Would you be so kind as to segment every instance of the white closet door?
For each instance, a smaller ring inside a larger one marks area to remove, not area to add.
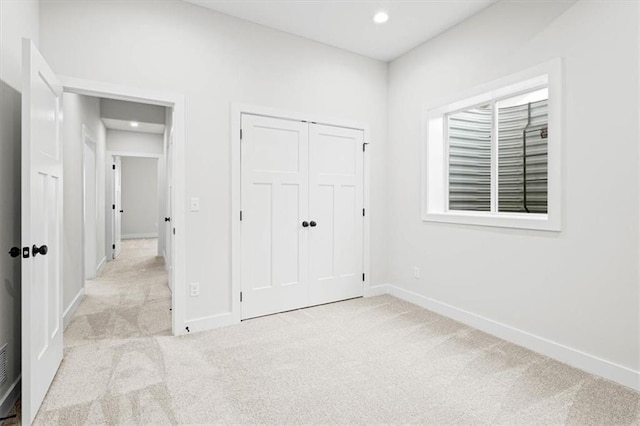
[[[310,221],[315,222],[316,226],[310,228],[310,305],[338,301],[363,295],[363,157],[364,131],[323,125],[310,124],[310,169],[309,173],[310,185]]]
[[[308,170],[308,125],[302,122],[242,114],[241,164],[241,201],[242,215],[241,228],[242,260],[242,319],[250,318],[309,306],[308,274],[309,260],[308,252],[310,228],[301,224],[308,219],[309,193]]]

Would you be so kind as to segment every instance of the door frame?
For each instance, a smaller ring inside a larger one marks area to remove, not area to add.
[[[241,226],[240,221],[241,199],[241,140],[240,135],[242,114],[249,114],[274,118],[300,121],[364,131],[364,144],[372,146],[370,127],[368,123],[351,120],[320,116],[313,114],[290,111],[275,108],[237,103],[231,103],[230,125],[231,187],[230,219],[231,237],[231,316],[234,323],[239,323],[241,319],[241,304],[240,300],[242,268]],[[364,297],[372,295],[370,277],[370,180],[370,149],[365,149],[363,163],[363,202],[366,213],[364,217],[363,242],[363,270],[365,277],[363,284],[363,293]]]
[[[172,247],[171,270],[171,279],[176,290],[172,292],[172,335],[179,335],[187,334],[186,325],[186,212],[185,183],[186,179],[185,154],[186,129],[185,124],[185,98],[183,94],[171,92],[129,87],[105,82],[80,79],[68,76],[57,75],[65,92],[88,96],[151,104],[167,107],[173,109],[174,148],[172,162],[167,166],[172,168],[174,180],[174,203],[171,207],[172,215],[172,226],[175,230]]]
[[[160,221],[160,216],[164,217],[161,207],[164,207],[160,195],[165,188],[163,186],[163,180],[161,176],[163,172],[162,166],[164,154],[160,154],[139,152],[119,151],[106,151],[105,156],[108,162],[113,162],[113,157],[119,156],[120,158],[124,157],[153,159],[158,161],[157,167],[158,191],[158,200],[159,214],[156,219],[158,222],[158,246],[157,250],[158,256],[161,256],[160,245],[160,239],[159,237],[161,226],[165,223]],[[115,192],[113,176],[111,177],[108,183],[108,188],[113,198]],[[111,248],[114,243],[114,236],[115,232],[114,225],[112,225],[112,231],[107,246]],[[107,207],[115,201],[111,198],[111,203],[105,203],[108,211],[112,211],[114,210]]]
[[[106,262],[106,256],[102,259],[98,259],[98,246],[97,223],[94,218],[94,226],[96,234],[94,263],[93,267],[92,276],[88,277],[86,271],[86,235],[88,223],[87,219],[86,202],[86,170],[87,166],[86,161],[86,150],[89,149],[89,144],[93,145],[95,149],[94,162],[94,177],[96,185],[94,189],[95,191],[95,203],[94,207],[97,215],[98,209],[98,169],[97,146],[96,140],[87,126],[83,122],[82,127],[83,152],[82,158],[82,194],[81,194],[83,213],[82,244],[81,259],[82,257],[83,270],[82,287],[84,291],[84,284],[87,279],[93,279],[98,277],[100,271]]]

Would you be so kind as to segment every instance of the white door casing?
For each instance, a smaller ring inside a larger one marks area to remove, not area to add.
[[[241,141],[242,175],[241,201],[242,209],[241,236],[242,255],[242,318],[245,319],[308,306],[309,227],[303,227],[302,222],[309,220],[308,209],[308,127],[305,122],[250,115],[242,115],[243,136]]]
[[[310,237],[310,305],[314,305],[363,296],[363,231],[364,223],[363,200],[363,153],[364,132],[361,130],[317,124],[310,124],[309,174],[310,186],[310,219],[317,225],[311,228]]]
[[[165,161],[167,201],[166,206],[166,214],[170,221],[164,223],[165,239],[165,261],[169,272],[168,275],[168,284],[172,292],[174,288],[172,279],[173,275],[171,270],[172,260],[173,228],[173,175],[173,170],[170,166],[173,159],[173,154],[174,150],[173,143],[173,126],[169,131],[167,151]]]
[[[22,415],[24,424],[32,423],[62,360],[63,353],[62,256],[63,211],[62,102],[63,89],[52,70],[30,40],[23,38],[22,127],[22,207],[22,246],[28,250],[30,257],[22,259]],[[34,246],[40,250],[35,254]],[[48,250],[44,255],[45,244]]]
[[[114,224],[113,239],[115,247],[113,259],[117,258],[120,254],[121,248],[122,211],[121,182],[121,156],[114,156],[114,161],[115,167],[113,176],[114,188],[114,199],[115,209],[113,209]]]

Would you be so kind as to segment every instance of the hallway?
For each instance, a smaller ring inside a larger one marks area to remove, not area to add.
[[[145,337],[161,335],[170,335],[171,327],[171,295],[163,259],[157,256],[157,239],[133,239],[122,241],[122,250],[117,259],[107,263],[101,276],[85,283],[86,295],[74,315],[64,334],[65,349],[106,339]]]

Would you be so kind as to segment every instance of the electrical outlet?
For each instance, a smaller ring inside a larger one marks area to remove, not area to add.
[[[419,279],[420,277],[420,268],[416,266],[414,269],[413,274],[415,279]]]
[[[191,283],[190,286],[190,296],[194,297],[199,296],[199,283]]]
[[[191,198],[191,211],[195,212],[200,210],[200,202],[199,198]]]

